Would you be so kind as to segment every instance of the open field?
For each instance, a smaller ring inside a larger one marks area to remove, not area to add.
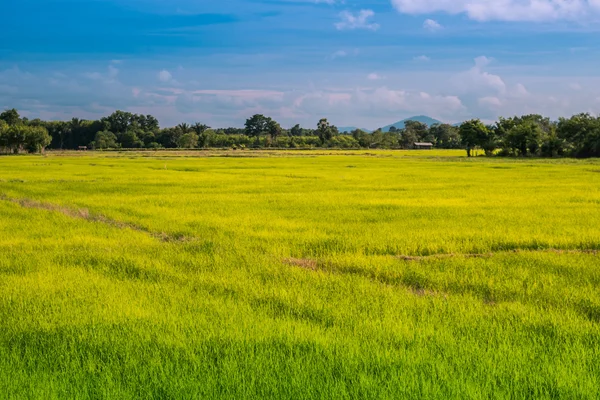
[[[542,398],[595,399],[600,397],[600,195],[600,161],[466,158],[464,152],[325,151],[233,152],[56,153],[45,156],[0,157],[0,398],[231,398],[415,398]]]

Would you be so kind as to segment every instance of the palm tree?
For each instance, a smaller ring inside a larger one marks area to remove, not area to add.
[[[71,129],[75,130],[81,127],[81,122],[83,121],[78,118],[72,118],[71,123]]]
[[[192,130],[195,131],[196,134],[200,135],[205,131],[208,129],[210,129],[210,127],[206,125],[199,122],[197,122],[193,125],[192,126]]]
[[[186,123],[182,123],[178,125],[177,124],[177,128],[184,134],[189,132],[190,130],[190,125]]]

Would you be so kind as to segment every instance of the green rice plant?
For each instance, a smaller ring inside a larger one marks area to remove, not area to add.
[[[600,167],[599,161],[468,158],[460,151],[263,151],[52,153],[46,156],[0,157],[0,398],[415,398],[561,398],[594,399],[600,397]]]

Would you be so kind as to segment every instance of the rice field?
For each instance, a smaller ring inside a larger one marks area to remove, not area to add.
[[[0,397],[19,399],[189,399],[193,398],[246,399],[387,399],[600,399],[600,160],[467,158],[463,151],[213,151],[209,152],[51,153],[45,156],[0,156]]]

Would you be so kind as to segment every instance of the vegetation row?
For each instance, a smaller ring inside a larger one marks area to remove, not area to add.
[[[168,128],[161,128],[157,119],[151,115],[141,115],[120,111],[98,120],[45,121],[38,119],[21,118],[17,110],[11,109],[0,114],[0,150],[5,153],[42,152],[46,149],[68,149],[89,148],[93,149],[178,148],[295,148],[362,148],[407,149],[414,148],[416,143],[430,143],[439,149],[465,149],[470,158],[478,148],[487,155],[561,157],[600,157],[600,118],[584,113],[553,121],[541,115],[529,115],[499,119],[495,124],[487,125],[477,119],[464,122],[458,126],[447,124],[435,124],[431,126],[417,121],[408,121],[402,129],[392,128],[387,133],[380,129],[370,133],[357,129],[351,132],[341,132],[326,119],[321,119],[315,129],[307,129],[298,125],[286,130],[273,119],[259,114],[253,116],[246,121],[244,128],[224,128],[214,129],[202,123],[188,124],[184,123]]]

